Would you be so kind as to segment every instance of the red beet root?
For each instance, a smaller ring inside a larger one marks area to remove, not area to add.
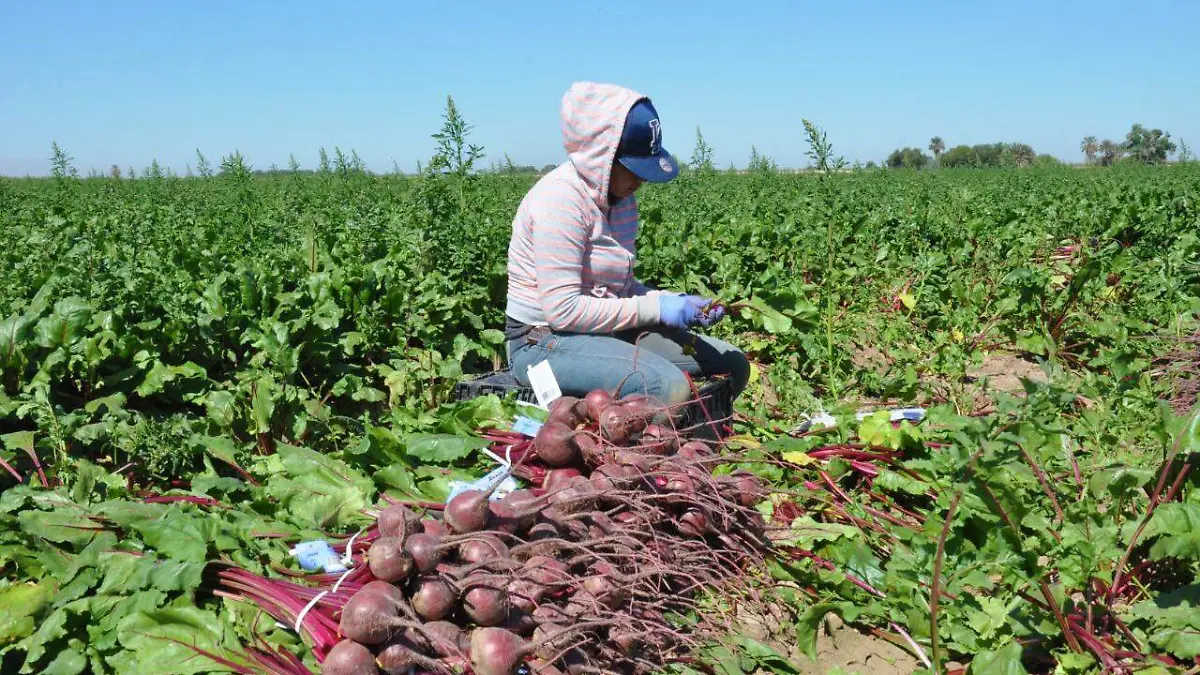
[[[568,481],[575,476],[581,475],[580,471],[573,467],[559,467],[551,470],[547,473],[542,485],[542,487],[551,492],[566,486]]]
[[[393,504],[382,510],[377,519],[378,528],[381,536],[398,538],[402,542],[407,535],[418,531],[421,523],[421,518],[403,504]]]
[[[447,503],[444,513],[445,521],[454,533],[464,533],[477,532],[485,529],[488,525],[490,517],[489,494],[479,490],[468,490],[458,494]]]
[[[480,533],[479,538],[472,539],[462,543],[459,548],[459,556],[464,562],[472,564],[501,559],[509,558],[509,548],[497,536]]]
[[[353,640],[343,639],[330,650],[321,666],[321,672],[326,675],[378,675],[380,671],[376,664],[375,657],[367,647]]]
[[[405,579],[413,568],[413,559],[402,550],[397,539],[392,537],[383,537],[373,542],[367,552],[368,567],[373,575],[380,580],[393,583]]]
[[[508,596],[504,589],[504,582],[500,577],[484,577],[468,579],[462,586],[466,589],[462,602],[464,611],[475,623],[481,626],[497,626],[505,622],[508,616],[510,607]]]
[[[421,523],[423,533],[441,537],[447,536],[451,534],[450,530],[443,521],[431,518],[425,518]]]
[[[397,619],[398,605],[394,599],[380,592],[371,592],[364,587],[354,594],[342,609],[339,626],[340,635],[365,645],[373,645],[382,643],[390,637],[396,629],[392,620]]]
[[[412,597],[411,604],[416,613],[425,621],[435,621],[443,619],[448,616],[453,609],[457,599],[454,590],[444,581],[439,578],[433,577],[421,581]]]
[[[588,393],[583,400],[584,407],[586,408],[586,416],[589,421],[593,423],[599,423],[601,412],[614,401],[613,397],[607,390],[597,389]]]

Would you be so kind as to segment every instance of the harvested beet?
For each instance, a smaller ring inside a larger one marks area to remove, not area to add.
[[[536,609],[533,613],[534,620],[540,625],[545,625],[555,623],[569,623],[574,621],[575,617],[569,614],[561,607],[550,604],[543,604]]]
[[[470,541],[484,537],[491,537],[495,539],[495,535],[489,535],[478,533],[447,537],[440,537],[423,533],[417,533],[412,535],[404,542],[403,551],[411,557],[415,569],[421,573],[433,572],[442,561],[447,551],[455,549],[464,542]]]
[[[672,429],[656,424],[647,424],[640,437],[640,443],[644,453],[656,455],[666,455],[673,454],[679,449],[679,437]]]
[[[751,473],[743,470],[738,470],[733,473],[733,484],[737,491],[737,495],[738,503],[745,507],[753,507],[764,498],[765,494],[763,489],[757,477]]]
[[[421,518],[404,504],[393,504],[382,510],[377,519],[378,528],[381,536],[398,538],[402,542],[407,535],[418,531],[421,523]]]
[[[523,660],[531,651],[529,643],[519,636],[505,629],[497,627],[480,627],[472,632],[470,642],[470,659],[471,667],[477,675],[515,675],[517,669]]]
[[[680,532],[688,536],[699,537],[703,536],[708,530],[708,519],[703,513],[697,510],[689,510],[680,517],[677,526]]]
[[[485,529],[488,525],[490,516],[489,494],[479,490],[466,490],[456,495],[447,503],[444,513],[445,521],[452,531],[456,533],[465,533],[478,532]]]
[[[321,665],[321,672],[325,675],[378,675],[380,670],[371,651],[364,645],[349,639],[342,639],[327,654],[324,661]]]
[[[524,529],[523,525],[526,519],[519,518],[510,501],[506,498],[489,501],[489,521],[493,529],[510,534],[515,534]]]
[[[374,541],[368,550],[367,555],[368,566],[373,576],[380,580],[392,583],[400,581],[407,577],[413,567],[413,559],[400,547],[398,539],[391,537],[383,537]]]
[[[509,558],[509,547],[496,536],[484,533],[480,533],[478,537],[463,542],[459,548],[459,556],[464,562],[472,564]]]
[[[544,598],[546,593],[543,586],[529,579],[519,577],[510,581],[505,589],[512,609],[519,609],[523,611],[532,612]]]
[[[548,491],[552,492],[565,486],[572,477],[581,475],[581,472],[576,467],[562,467],[552,469],[548,471],[541,486]]]
[[[677,456],[683,457],[692,460],[700,460],[709,458],[713,454],[711,449],[705,442],[694,440],[687,442],[680,446],[677,452]]]
[[[605,408],[613,402],[613,395],[606,390],[598,389],[590,392],[584,397],[583,402],[586,412],[586,418],[592,423],[598,423],[602,412]]]
[[[469,638],[463,629],[452,622],[441,620],[424,623],[424,632],[430,647],[434,654],[442,658],[457,656],[466,657],[469,650]]]
[[[616,444],[623,445],[629,442],[634,435],[640,433],[653,421],[664,416],[666,409],[645,395],[631,395],[607,405],[600,415],[599,424],[603,437]]]
[[[577,404],[581,401],[578,398],[564,395],[552,401],[548,407],[547,423],[559,423],[573,429],[583,421],[578,413]]]
[[[403,634],[394,636],[380,648],[376,656],[376,662],[380,670],[389,675],[410,675],[414,668],[436,672],[444,672],[444,666],[433,659],[421,653],[417,642],[421,639],[419,635],[412,635],[416,631],[407,631],[408,635]]]
[[[591,575],[584,579],[582,587],[595,601],[610,609],[617,609],[628,597],[626,585],[619,579],[615,578],[615,569],[609,563],[597,563],[590,568]]]
[[[423,533],[441,537],[447,536],[451,534],[450,530],[442,520],[431,518],[426,518],[421,521],[422,531]]]
[[[391,597],[384,593],[370,590],[365,587],[354,594],[346,603],[341,611],[339,630],[342,636],[366,645],[376,645],[384,642],[395,632],[398,620],[398,603]]]
[[[412,597],[411,604],[416,613],[425,621],[436,621],[446,618],[454,608],[457,598],[455,591],[446,581],[437,577],[429,577],[420,581]]]
[[[504,588],[504,579],[492,576],[481,576],[466,580],[463,584],[464,591],[462,599],[463,610],[470,619],[480,626],[498,626],[507,619],[510,607],[509,600]]]
[[[403,550],[411,557],[417,570],[423,573],[433,572],[441,561],[446,547],[442,545],[442,538],[429,534],[420,533],[410,536],[404,543]]]
[[[572,464],[579,458],[580,452],[576,440],[581,433],[565,423],[551,420],[547,422],[541,427],[533,441],[534,453],[546,464],[552,467],[562,467]]]

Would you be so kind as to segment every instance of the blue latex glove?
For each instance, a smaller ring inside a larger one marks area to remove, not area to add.
[[[725,315],[726,311],[724,305],[717,305],[710,310],[707,315],[703,314],[700,314],[697,319],[698,323],[706,327],[711,326],[721,320]]]
[[[665,324],[676,328],[685,329],[700,320],[702,310],[708,301],[702,297],[691,295],[676,295],[663,293],[660,297],[660,308],[661,322]]]

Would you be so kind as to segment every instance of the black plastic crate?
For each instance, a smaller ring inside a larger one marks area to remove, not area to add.
[[[683,414],[682,428],[687,429],[690,436],[703,439],[716,440],[725,436],[732,423],[733,405],[731,380],[727,377],[721,377],[698,384],[699,400],[690,402]]]
[[[680,427],[688,430],[689,435],[700,439],[716,440],[726,434],[726,427],[730,425],[733,410],[732,391],[729,378],[721,377],[697,383],[699,396],[687,406],[681,414]],[[485,374],[461,381],[456,385],[455,396],[458,401],[466,401],[482,396],[493,394],[503,398],[514,392],[518,400],[532,403],[538,402],[532,388],[521,385],[509,369]]]
[[[518,400],[533,403],[537,402],[536,396],[532,388],[521,386],[510,370],[503,370],[489,373],[471,379],[460,381],[456,386],[455,393],[457,401],[466,401],[491,394],[504,398],[511,392],[515,392]]]

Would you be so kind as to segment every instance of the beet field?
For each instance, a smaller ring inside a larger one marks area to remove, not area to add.
[[[638,276],[652,285],[720,297],[733,311],[709,331],[744,348],[754,364],[750,387],[730,413],[703,391],[686,411],[599,391],[540,409],[497,394],[460,401],[457,383],[504,366],[505,263],[512,213],[537,176],[523,173],[375,175],[343,163],[318,172],[254,172],[235,154],[202,176],[0,179],[0,668],[5,673],[160,675],[194,673],[476,675],[992,674],[1200,673],[1200,166],[775,172],[688,171],[672,184],[642,188]],[[539,427],[513,428],[522,415]]]

